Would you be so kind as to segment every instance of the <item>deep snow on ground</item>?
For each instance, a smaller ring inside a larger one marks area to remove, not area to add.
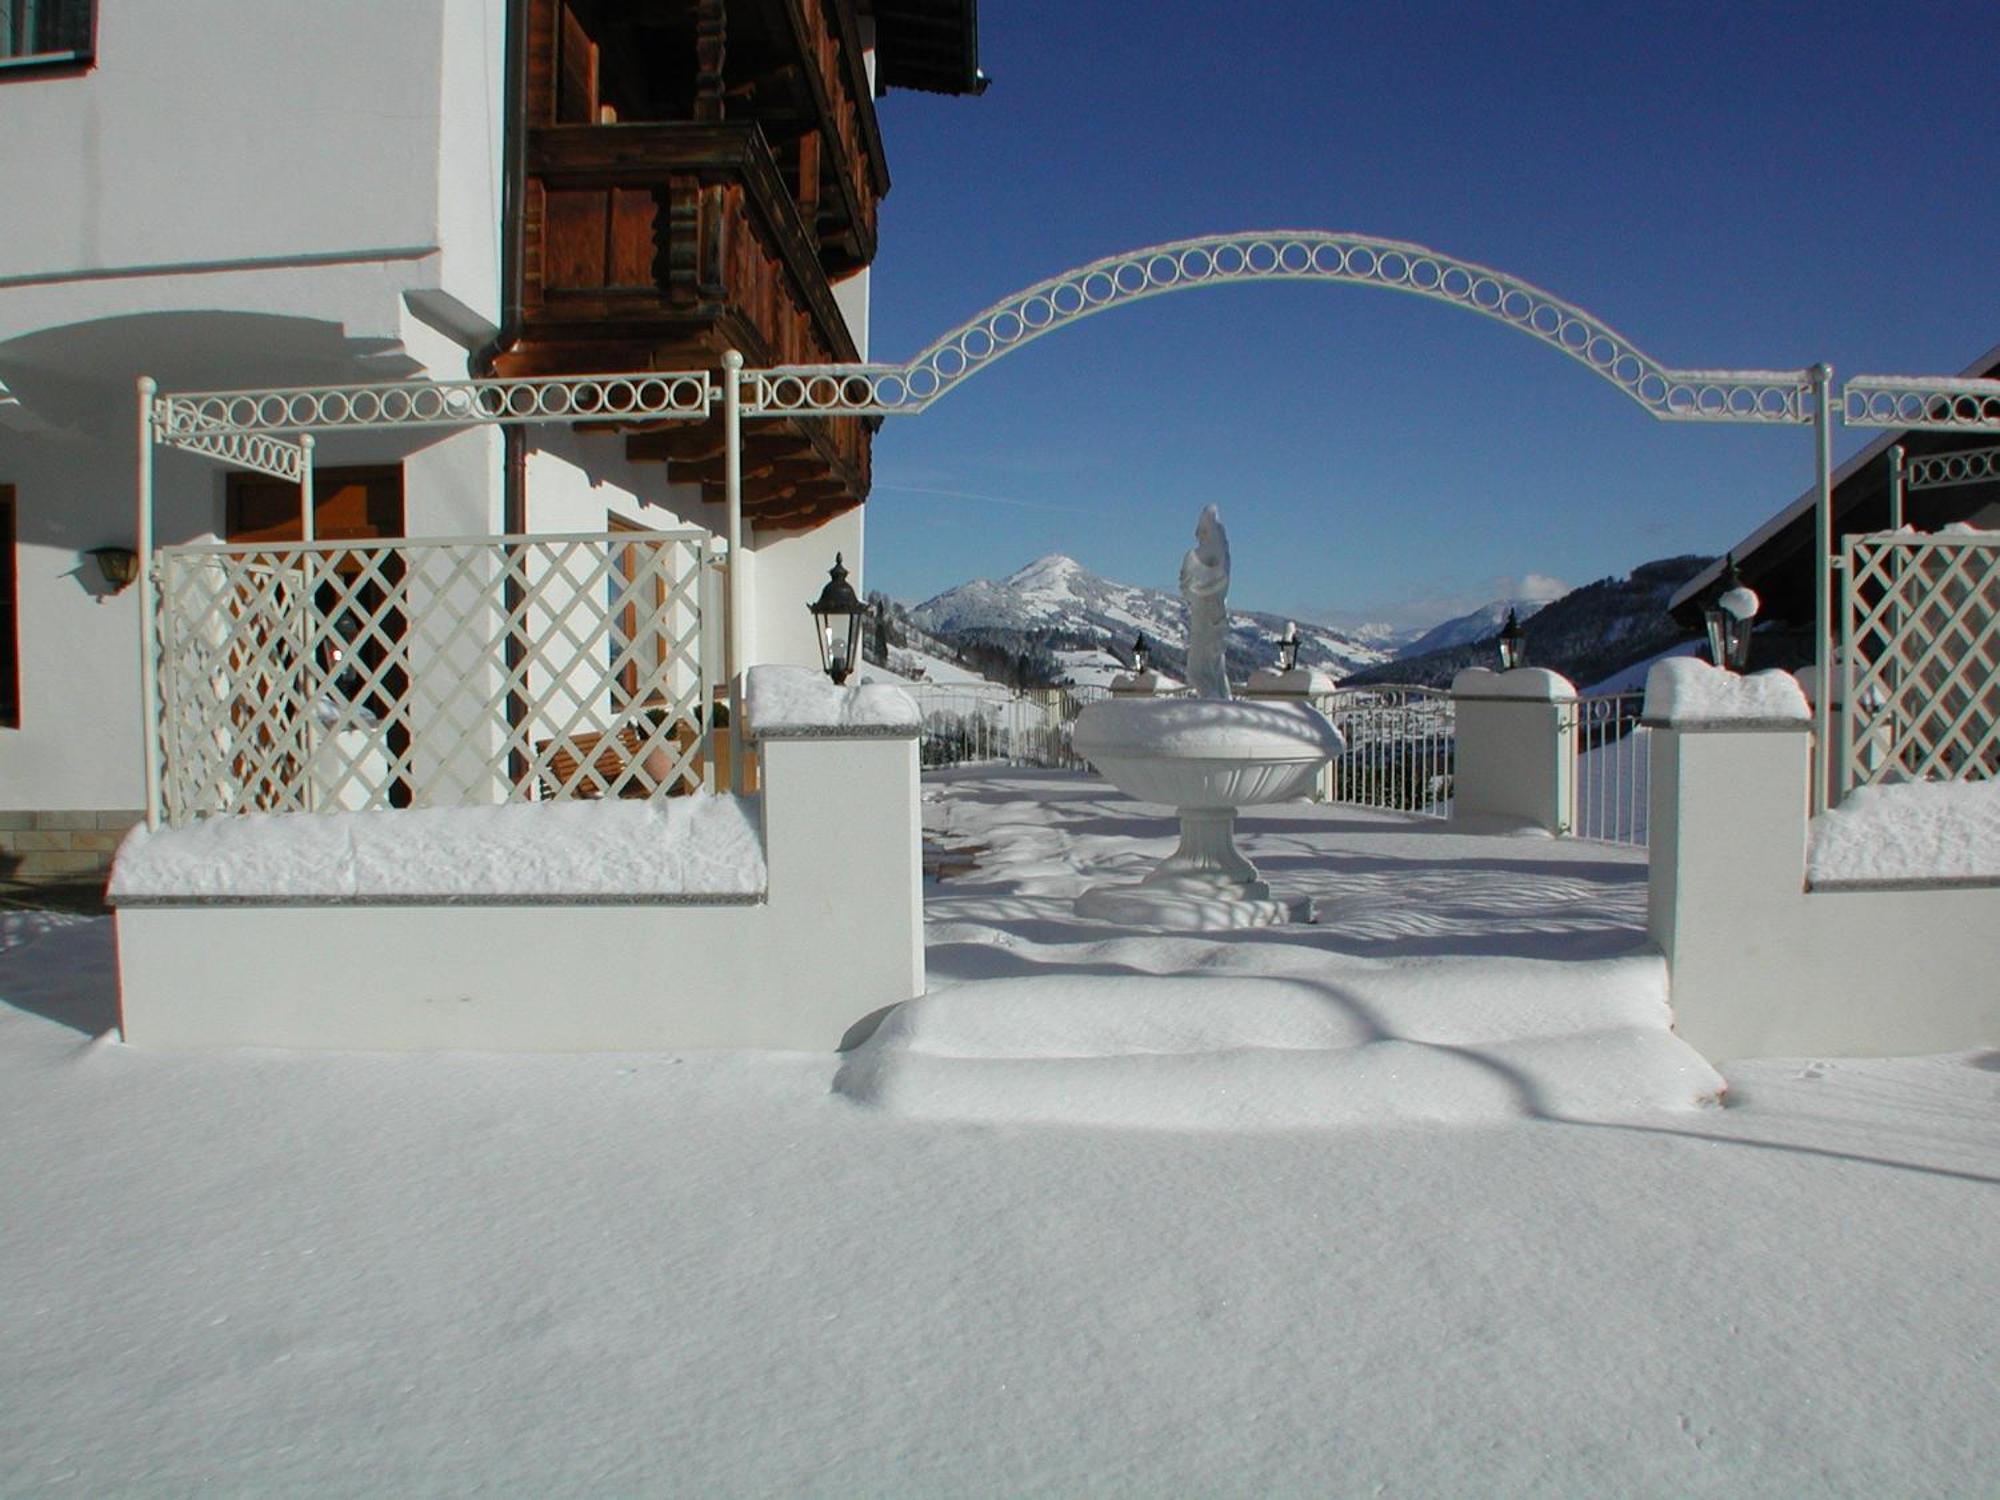
[[[109,922],[5,914],[0,935],[0,1494],[312,1493],[1749,1495],[1989,1494],[2000,1410],[1993,1363],[2000,1313],[1990,1249],[2000,1217],[2000,1054],[1892,1061],[1800,1059],[1730,1066],[1728,1105],[1555,1116],[1518,1092],[1465,1120],[1238,1128],[1217,1112],[1109,1129],[1037,1104],[1030,1123],[969,1123],[860,1102],[834,1089],[839,1059],[797,1055],[515,1057],[141,1052],[102,1038],[112,998]],[[958,775],[927,784],[932,825],[987,850],[931,892],[933,1001],[997,999],[948,1033],[990,1049],[1061,1039],[1049,998],[1065,985],[1133,1044],[1131,996],[1159,984],[1408,986],[1397,1025],[1422,1012],[1423,979],[1492,1015],[1533,1001],[1532,975],[1608,976],[1639,984],[1607,1005],[1644,1005],[1639,868],[1625,852],[1411,830],[1394,816],[1265,812],[1243,842],[1273,880],[1329,899],[1322,927],[1180,939],[1087,929],[1064,914],[1081,881],[1137,871],[1164,843],[1140,810],[1081,778]],[[1150,1038],[1231,1035],[1175,989]],[[1261,1040],[1297,1044],[1314,1023],[1280,1000]],[[1066,1034],[1108,1051],[1082,1019]]]

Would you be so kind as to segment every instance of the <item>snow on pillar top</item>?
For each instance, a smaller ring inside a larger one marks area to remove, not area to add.
[[[1559,673],[1544,668],[1517,668],[1511,671],[1497,672],[1487,667],[1470,667],[1458,672],[1452,682],[1451,691],[1455,697],[1546,702],[1570,702],[1577,697],[1575,686]]]
[[[746,721],[749,733],[758,739],[799,738],[908,737],[921,731],[922,718],[916,703],[901,687],[879,683],[835,685],[818,669],[781,665],[762,665],[749,668]]]
[[[1677,657],[1656,662],[1648,671],[1643,719],[1648,724],[1683,729],[1808,729],[1811,722],[1811,709],[1797,679],[1787,672],[1772,670],[1741,676],[1692,657]]]

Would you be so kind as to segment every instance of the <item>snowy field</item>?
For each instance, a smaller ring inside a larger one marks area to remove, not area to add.
[[[1631,851],[1530,839],[1470,839],[1393,815],[1289,807],[1246,818],[1245,848],[1278,887],[1322,903],[1320,926],[1176,938],[1117,933],[1073,920],[1068,903],[1088,880],[1134,876],[1171,841],[1141,810],[1081,775],[954,772],[926,781],[927,821],[950,855],[929,892],[931,993],[853,1054],[527,1057],[138,1053],[101,1036],[112,1015],[109,923],[13,912],[0,926],[0,1493],[899,1495],[1991,1495],[2000,1319],[2000,1054],[1894,1061],[1785,1060],[1731,1066],[1723,1105],[1705,1068],[1662,1029],[1658,962],[1640,952],[1644,868]]]

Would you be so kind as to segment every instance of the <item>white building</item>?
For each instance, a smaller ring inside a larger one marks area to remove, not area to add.
[[[142,805],[138,590],[110,587],[91,552],[135,546],[136,379],[146,374],[168,392],[643,369],[714,369],[728,346],[760,364],[864,355],[875,203],[888,181],[871,101],[876,86],[978,91],[971,1],[766,5],[707,0],[175,0],[14,0],[0,6],[0,386],[0,874],[97,869]],[[719,527],[719,457],[703,433],[481,427],[329,434],[317,450],[315,530],[323,539]],[[745,661],[814,661],[805,608],[838,550],[860,579],[869,430],[859,419],[760,424],[745,458],[744,573],[759,583],[744,628]],[[278,540],[302,532],[296,489],[164,451],[155,474],[159,542]]]

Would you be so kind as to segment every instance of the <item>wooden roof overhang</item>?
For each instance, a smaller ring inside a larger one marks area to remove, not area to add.
[[[1759,594],[1761,621],[1810,627],[1815,618],[1816,491],[1810,488],[1730,549],[1741,580]],[[1890,525],[1888,449],[1901,445],[1907,458],[1993,446],[1991,434],[1906,430],[1884,432],[1834,471],[1832,486],[1834,537],[1886,530]],[[1926,532],[1968,518],[2000,502],[2000,480],[1905,494],[1904,522]],[[1674,618],[1689,629],[1701,629],[1703,609],[1723,572],[1721,559],[1688,581],[1668,604]],[[1970,378],[2000,377],[2000,346],[1960,372]]]
[[[956,95],[983,94],[989,82],[979,66],[977,0],[872,0],[872,12],[876,22],[877,78],[880,88],[901,88]]]

